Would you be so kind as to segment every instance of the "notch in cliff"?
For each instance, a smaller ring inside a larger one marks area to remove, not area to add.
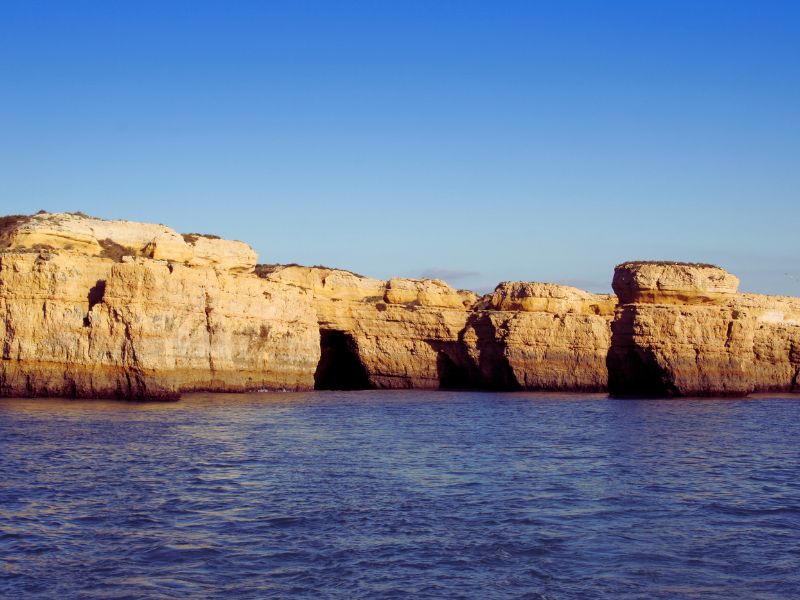
[[[359,390],[371,388],[366,370],[359,359],[352,335],[338,330],[320,329],[320,341],[321,355],[314,377],[315,384],[314,388],[318,390]]]

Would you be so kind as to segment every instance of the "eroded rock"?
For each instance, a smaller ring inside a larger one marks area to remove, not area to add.
[[[682,263],[637,262],[622,263],[615,268],[612,287],[621,304],[631,304],[635,303],[692,305],[716,303],[736,292],[739,282],[737,278],[718,267],[710,265]]]
[[[616,296],[605,294],[593,294],[573,287],[546,283],[526,282],[504,282],[499,284],[489,299],[488,309],[503,311],[544,312],[555,313],[572,313],[602,315],[606,316],[613,315],[617,303]]]

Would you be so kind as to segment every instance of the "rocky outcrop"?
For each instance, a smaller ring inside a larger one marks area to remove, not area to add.
[[[731,296],[738,288],[739,280],[719,267],[711,265],[684,263],[646,262],[637,261],[620,264],[615,268],[612,287],[621,304],[633,304],[637,303],[660,304],[693,305],[718,303]]]
[[[187,260],[188,264],[195,266],[208,266],[234,273],[252,273],[258,260],[258,255],[246,244],[240,241],[225,240],[206,236],[199,236],[195,239],[190,235],[187,245],[192,250],[192,257]]]
[[[110,248],[120,255],[143,256],[157,260],[201,266],[209,266],[236,273],[251,273],[259,257],[248,245],[238,241],[223,240],[216,237],[191,234],[182,236],[167,226],[118,220],[114,221],[66,213],[42,213],[31,217],[4,232],[0,238],[0,245],[10,249],[58,249],[71,250],[94,256],[109,256]]]
[[[477,293],[474,298],[464,297],[443,281],[426,279],[421,280],[397,278],[392,278],[387,282],[384,298],[388,304],[401,305],[411,305],[461,309],[465,309],[465,299],[468,304],[477,300]]]
[[[319,358],[318,328],[309,297],[298,289],[248,276],[229,275],[208,267],[188,267],[140,258],[136,262],[123,264],[70,252],[16,253],[0,253],[0,394],[7,396],[47,395],[93,397],[172,398],[191,390],[238,391],[262,388],[313,389],[313,373]]]
[[[479,303],[477,294],[454,289],[440,280],[414,280],[394,278],[386,282],[330,270],[289,267],[271,273],[268,278],[300,287],[312,293],[321,331],[322,360],[316,374],[318,387],[433,388],[538,389],[604,391],[607,385],[606,355],[610,342],[610,323],[615,297],[595,295],[565,286],[546,284],[500,284],[494,294]],[[518,300],[524,298],[528,310],[522,312],[500,302],[513,295]]]
[[[796,299],[735,293],[739,281],[721,269],[688,265],[668,266],[628,263],[617,268],[613,285],[622,303],[612,324],[612,344],[608,358],[610,392],[618,394],[638,394],[735,397],[755,392],[780,392],[797,391],[797,375],[800,368],[800,300]]]
[[[711,265],[630,262],[617,267],[612,284],[617,296],[592,294],[572,287],[532,282],[504,282],[483,298],[471,291],[457,290],[439,280],[394,278],[384,281],[324,267],[256,265],[257,255],[245,244],[197,234],[178,234],[165,226],[103,220],[66,214],[2,218],[0,226],[0,328],[0,396],[44,395],[170,399],[187,390],[240,391],[256,389],[471,388],[516,390],[609,391],[613,394],[707,396],[742,396],[753,392],[800,391],[800,299],[737,293],[738,279]]]
[[[573,287],[546,283],[524,282],[506,282],[499,284],[488,300],[488,309],[504,311],[545,312],[557,314],[566,313],[572,313],[608,316],[613,315],[617,302],[616,296],[592,294]]]

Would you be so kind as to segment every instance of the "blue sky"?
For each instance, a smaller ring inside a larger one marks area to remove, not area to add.
[[[212,233],[250,243],[266,263],[324,264],[375,277],[438,275],[453,285],[485,291],[504,279],[570,283],[591,291],[609,291],[614,265],[625,260],[648,259],[712,262],[741,277],[741,291],[800,296],[800,260],[800,2],[217,2],[0,2],[0,214],[79,210],[100,217],[164,223],[181,232]]]

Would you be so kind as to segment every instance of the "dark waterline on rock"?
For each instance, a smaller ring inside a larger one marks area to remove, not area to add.
[[[764,396],[738,400],[616,399],[600,394],[363,391],[339,392],[186,395],[178,404],[46,399],[0,399],[0,598],[267,598],[672,599],[689,598],[794,599],[800,596],[800,399],[796,396]]]

